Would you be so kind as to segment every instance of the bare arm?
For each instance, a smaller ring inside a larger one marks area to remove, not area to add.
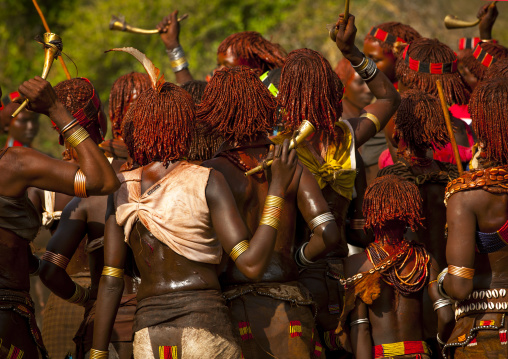
[[[93,348],[107,352],[114,323],[123,292],[124,284],[123,278],[119,278],[108,276],[102,276],[100,280],[96,308],[96,313],[94,325]],[[120,269],[124,269],[127,250],[127,245],[124,241],[124,236],[123,229],[116,223],[116,208],[114,207],[113,194],[108,197],[108,207],[106,217],[105,235],[104,244],[104,265]]]
[[[448,264],[460,267],[474,268],[475,254],[475,235],[477,219],[472,209],[475,204],[470,199],[469,192],[459,192],[449,198],[447,208],[448,236],[446,251],[446,259]],[[444,289],[449,296],[457,300],[464,300],[473,291],[473,280],[447,274],[444,280]]]
[[[361,323],[351,327],[351,342],[354,354],[356,358],[367,359],[372,358],[372,341],[369,323]],[[357,299],[355,309],[351,312],[350,317],[350,323],[360,319],[368,318],[368,308],[366,304],[359,299]]]
[[[438,322],[438,334],[441,341],[447,341],[453,329],[455,324],[455,320],[452,305],[442,307],[437,310]],[[440,299],[445,299],[439,293],[437,288],[437,284],[436,280],[439,273],[439,267],[437,262],[434,257],[431,256],[430,275],[429,277],[428,294],[433,304]]]
[[[377,71],[375,76],[370,80],[366,82],[371,91],[377,99],[375,103],[365,107],[363,110],[376,116],[381,124],[380,129],[384,128],[392,116],[396,111],[400,102],[400,96],[390,81],[381,71]],[[357,30],[355,24],[355,16],[349,15],[347,26],[343,19],[343,15],[341,15],[337,23],[338,29],[338,33],[336,39],[337,46],[344,56],[355,66],[360,65],[363,60],[364,56],[354,43]],[[354,129],[356,149],[376,134],[377,130],[373,122],[367,118],[358,118],[356,119],[348,119]]]
[[[180,23],[177,21],[178,17],[178,10],[175,10],[164,18],[157,26],[160,32],[160,37],[164,44],[166,49],[166,51],[170,51],[180,46],[179,39],[180,27]],[[176,83],[183,84],[189,81],[194,80],[188,68],[175,72]]]
[[[69,202],[63,210],[60,222],[56,231],[50,240],[47,246],[47,251],[64,256],[70,260],[78,248],[81,241],[87,233],[87,217],[85,207],[82,199],[76,197]],[[74,293],[75,289],[75,285],[73,281],[64,269],[51,262],[42,260],[41,263],[39,276],[42,282],[55,294],[63,299],[69,299]]]
[[[120,185],[115,173],[102,152],[92,139],[88,138],[75,147],[79,157],[79,165],[54,160],[35,151],[29,152],[27,156],[19,156],[18,168],[21,172],[17,174],[24,189],[28,187],[35,187],[43,189],[53,190],[70,195],[74,195],[74,176],[79,167],[86,177],[86,189],[88,195],[104,195],[114,192]],[[54,91],[49,82],[39,77],[24,82],[18,90],[30,100],[29,106],[30,110],[48,115],[60,129],[73,120],[72,116],[57,99]],[[66,138],[78,130],[81,126],[75,126],[65,133]]]
[[[347,256],[348,252],[348,248],[345,238],[340,238],[340,233],[335,221],[331,221],[322,224],[315,228],[308,244],[304,249],[304,254],[307,259],[312,260],[318,259],[324,257],[331,250],[338,252],[340,256]],[[307,223],[319,215],[330,211],[326,201],[323,196],[320,188],[311,172],[304,166],[303,168],[298,189],[297,198],[298,207],[304,218]]]
[[[495,3],[491,7],[491,3],[484,5],[480,8],[477,17],[482,19],[480,22],[479,27],[480,39],[484,40],[488,40],[492,39],[492,29],[499,13]]]
[[[259,225],[252,238],[241,216],[232,193],[224,177],[220,172],[212,170],[206,190],[206,196],[211,215],[213,226],[227,254],[241,241],[249,240],[250,247],[238,257],[235,264],[244,275],[250,279],[256,280],[261,278],[271,258],[277,235],[277,229],[267,225]],[[285,193],[293,178],[297,163],[297,157],[295,149],[288,153],[289,141],[285,140],[283,147],[282,154],[279,158],[275,158],[271,168],[272,180],[268,190],[268,195],[284,198]]]

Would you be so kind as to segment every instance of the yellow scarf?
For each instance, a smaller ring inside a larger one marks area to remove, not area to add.
[[[341,121],[334,124],[342,129],[344,136],[337,150],[336,144],[329,144],[323,164],[319,162],[305,144],[301,144],[297,149],[298,156],[301,163],[306,166],[316,179],[321,189],[328,185],[339,194],[347,199],[351,200],[352,198],[356,173],[356,164],[354,138],[353,132],[348,122]],[[275,144],[280,144],[287,138],[291,137],[288,135],[280,135],[271,139]]]

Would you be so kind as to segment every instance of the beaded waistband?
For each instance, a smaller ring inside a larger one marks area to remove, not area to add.
[[[374,359],[396,356],[400,355],[417,354],[426,354],[430,355],[430,351],[428,346],[426,342],[422,341],[406,341],[402,342],[399,342],[387,344],[377,345],[373,347],[373,353]]]
[[[471,314],[488,313],[499,313],[508,312],[508,306],[507,289],[502,288],[500,289],[492,289],[476,290],[472,292],[468,299],[456,303],[455,316],[456,320]]]

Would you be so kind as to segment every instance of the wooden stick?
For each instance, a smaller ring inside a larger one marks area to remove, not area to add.
[[[46,32],[51,32],[49,27],[43,14],[36,0],[32,0],[33,3],[42,21],[43,25],[45,28]],[[71,76],[66,65],[62,56],[59,56],[59,59],[64,71],[67,78],[67,79],[71,79]]]
[[[345,4],[344,19],[344,20],[347,25],[349,14],[349,12],[350,0],[345,0]]]
[[[457,164],[459,175],[463,174],[463,169],[458,148],[452,126],[447,104],[445,100],[443,89],[440,80],[436,80],[436,83],[438,91],[442,109],[444,114],[446,125],[450,139],[450,141],[453,151],[455,159]]]

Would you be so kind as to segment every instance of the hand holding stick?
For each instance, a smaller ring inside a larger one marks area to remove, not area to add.
[[[444,114],[446,125],[450,139],[450,141],[453,151],[455,159],[457,164],[459,175],[461,175],[463,171],[462,163],[460,157],[451,122],[450,116],[447,105],[445,99],[442,86],[440,80],[436,80],[436,83],[442,108]]]
[[[128,32],[147,35],[152,34],[159,34],[161,31],[158,29],[143,29],[132,26],[126,23],[124,18],[117,17],[113,15],[109,25],[110,30],[112,30]],[[185,14],[176,20],[179,22],[185,20],[190,15]]]

